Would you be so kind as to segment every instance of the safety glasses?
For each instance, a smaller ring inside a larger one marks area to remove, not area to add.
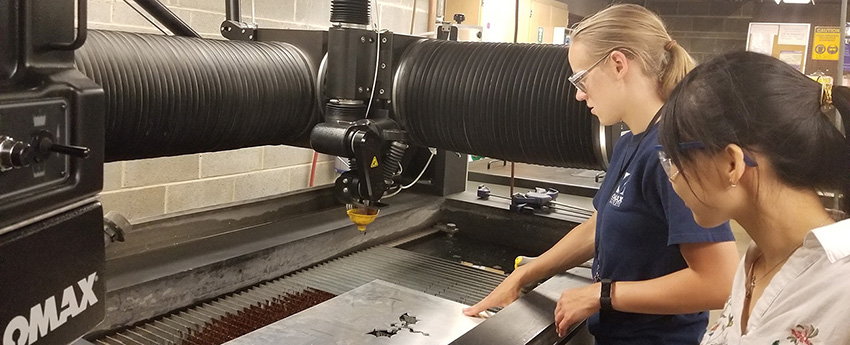
[[[654,146],[658,153],[658,157],[662,167],[671,183],[680,172],[678,168],[674,168],[672,161],[663,150],[661,145]],[[684,150],[697,149],[705,149],[705,144],[700,141],[689,142],[679,143],[680,148]],[[756,161],[744,152],[744,157],[743,157],[745,165],[751,167],[757,167],[758,165]]]
[[[602,62],[611,54],[612,50],[607,53],[588,68],[584,70],[578,71],[568,78],[569,82],[575,86],[579,90],[585,93],[587,93],[586,85],[585,85],[584,81],[588,73],[594,68]]]

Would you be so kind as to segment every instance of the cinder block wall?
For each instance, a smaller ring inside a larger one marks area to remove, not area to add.
[[[681,46],[688,50],[697,62],[704,62],[716,56],[732,51],[745,50],[749,22],[753,21],[754,2],[733,2],[694,0],[615,0],[614,3],[632,3],[644,6],[660,15],[667,25],[671,34]]]
[[[109,163],[105,164],[103,192],[100,197],[106,211],[118,211],[134,223],[179,212],[183,212],[265,197],[308,188],[313,150],[283,146],[264,146],[228,151]],[[306,28],[325,29],[330,26],[330,0],[256,0],[253,9],[259,26],[269,28]],[[160,32],[122,0],[89,0],[89,24],[90,28],[150,33]],[[427,29],[429,0],[379,0],[373,9],[380,18],[381,27],[399,33],[410,33],[411,20],[415,20],[413,33],[423,33]],[[175,13],[205,37],[220,39],[219,28],[225,13],[224,0],[163,0]],[[330,184],[335,180],[333,156],[319,155],[314,185]],[[252,22],[252,0],[242,0],[243,21]]]

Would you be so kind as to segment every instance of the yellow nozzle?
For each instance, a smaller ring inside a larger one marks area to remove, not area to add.
[[[352,222],[357,225],[358,230],[362,232],[366,230],[366,226],[370,224],[374,221],[378,214],[378,209],[361,208],[354,208],[346,211]]]

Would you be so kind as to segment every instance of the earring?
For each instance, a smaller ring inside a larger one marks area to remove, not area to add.
[[[737,184],[733,183],[731,179],[729,181],[731,187],[733,188],[737,187]]]

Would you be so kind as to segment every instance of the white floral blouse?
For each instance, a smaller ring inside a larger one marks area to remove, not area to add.
[[[747,271],[752,259],[748,253],[739,264],[730,298],[716,324],[708,330],[702,342],[703,345],[737,344],[744,345],[839,345],[850,344],[850,219],[813,230],[807,235],[801,248],[797,249],[771,280],[761,297],[757,300],[747,324],[746,333],[742,334],[739,321],[743,308]]]

